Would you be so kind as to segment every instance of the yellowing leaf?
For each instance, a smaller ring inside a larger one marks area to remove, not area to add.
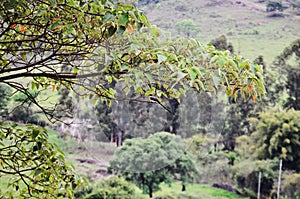
[[[22,33],[26,32],[25,31],[25,27],[24,26],[20,24],[19,26],[21,34]]]
[[[257,98],[256,95],[252,95],[254,96],[252,97],[253,99],[254,104],[255,103]]]

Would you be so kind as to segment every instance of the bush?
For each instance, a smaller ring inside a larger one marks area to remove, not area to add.
[[[213,152],[203,156],[199,158],[199,162],[200,162],[199,168],[201,175],[201,180],[197,182],[208,184],[219,183],[227,182],[225,183],[232,183],[231,176],[231,167],[233,167],[228,164],[228,157],[227,157],[225,152],[221,151],[222,152]]]
[[[258,190],[258,184],[259,172],[263,173],[262,174],[261,181],[261,192],[262,198],[268,197],[271,193],[273,188],[274,180],[278,174],[273,171],[277,171],[276,170],[275,166],[278,166],[275,161],[252,161],[247,160],[242,162],[235,166],[234,170],[238,172],[235,173],[235,178],[237,182],[238,186],[238,187],[242,189],[246,195],[250,196],[250,198],[256,198],[257,188]]]
[[[78,199],[82,198],[87,195],[91,193],[93,189],[91,188],[93,187],[82,187],[79,189],[74,191],[74,197]]]
[[[117,177],[113,177],[109,179],[104,181],[97,186],[91,194],[85,196],[84,199],[116,199],[120,198],[125,199],[131,199],[135,192],[134,186],[125,180],[125,179]]]
[[[153,198],[155,199],[179,199],[179,196],[175,193],[159,193],[158,195]]]
[[[282,195],[292,198],[300,198],[300,188],[299,190],[300,184],[300,173],[293,173],[295,174],[290,174],[286,176],[284,176],[284,179],[282,183]]]

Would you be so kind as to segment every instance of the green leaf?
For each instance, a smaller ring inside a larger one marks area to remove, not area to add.
[[[219,83],[220,85],[221,79],[217,74],[213,74],[212,77],[214,84],[215,87],[218,87]]]
[[[73,30],[73,26],[70,24],[69,23],[66,27],[66,29],[68,34],[72,34],[74,29]]]
[[[147,78],[149,81],[150,82],[154,82],[153,76],[149,73],[147,73],[145,74]]]
[[[31,82],[31,89],[34,90],[36,86],[36,84],[33,80],[33,82]]]
[[[53,24],[52,25],[50,28],[52,30],[53,30],[59,26],[60,25],[60,21],[57,21]]]
[[[224,66],[227,61],[225,61],[227,60],[222,57],[218,57],[220,58],[217,60],[217,65],[220,67]]]
[[[153,87],[151,87],[150,90],[149,90],[145,92],[145,96],[149,96],[154,94],[156,89]]]
[[[121,64],[121,71],[124,71],[129,69],[128,65],[126,64]]]
[[[192,81],[194,81],[197,76],[197,72],[195,68],[190,68],[189,70],[188,68],[188,73]]]
[[[20,52],[20,54],[22,58],[22,60],[26,60],[27,56],[25,52]]]
[[[167,59],[167,57],[161,54],[159,54],[157,55],[158,59],[158,62],[159,64],[166,61]]]
[[[140,19],[144,25],[149,26],[150,25],[146,16],[143,12],[140,17]]]
[[[127,24],[129,20],[128,14],[126,13],[124,13],[120,15],[119,14],[118,19],[120,24],[124,26],[127,26]]]
[[[200,87],[203,91],[205,90],[205,86],[204,86],[203,82],[197,79],[196,79],[195,83],[196,81]]]
[[[56,147],[57,151],[63,155],[65,155],[64,151],[61,149],[60,150],[59,146],[55,143],[52,144]]]
[[[115,17],[115,15],[109,12],[106,12],[104,16],[103,21],[105,23],[109,21],[112,21]]]
[[[44,172],[45,171],[41,168],[37,168],[34,172],[34,176],[36,176]]]
[[[183,79],[187,74],[179,70],[178,69],[177,77],[177,81],[179,81]]]
[[[37,129],[33,129],[32,134],[32,139],[34,139],[39,135],[40,131]]]
[[[73,69],[73,72],[77,74],[79,69],[76,67]]]
[[[244,62],[240,63],[240,67],[241,69],[246,68],[248,71],[250,69],[250,65],[249,61],[245,60],[247,61],[242,61]]]

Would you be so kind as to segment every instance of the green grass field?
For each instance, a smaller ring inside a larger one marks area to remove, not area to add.
[[[157,192],[154,193],[154,197],[161,196],[170,196],[168,197],[173,196],[174,199],[176,198],[181,199],[249,199],[239,195],[220,189],[211,187],[210,185],[200,184],[190,184],[187,186],[187,190],[184,192],[181,191],[181,184],[179,183],[173,183],[171,186],[164,184],[161,185],[161,190]],[[140,190],[136,191],[138,192],[137,197],[140,198],[145,199],[149,198],[146,194],[142,194]]]

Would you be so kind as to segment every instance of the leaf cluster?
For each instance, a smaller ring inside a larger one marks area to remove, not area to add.
[[[14,197],[47,198],[71,197],[72,199],[73,193],[72,191],[81,181],[75,173],[73,168],[68,165],[65,160],[63,151],[60,150],[56,144],[51,144],[48,140],[47,131],[43,128],[29,124],[27,125],[19,125],[15,123],[6,122],[1,124],[0,131],[0,177],[9,177],[10,179],[8,190],[2,194],[9,197]],[[12,191],[13,188],[16,191]]]

